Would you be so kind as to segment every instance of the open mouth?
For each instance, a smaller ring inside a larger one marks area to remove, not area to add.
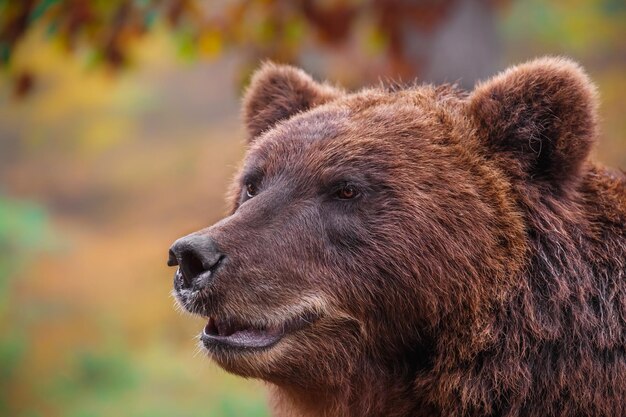
[[[307,325],[311,324],[312,319],[299,318],[290,320],[279,326],[274,326],[260,327],[248,325],[232,320],[221,320],[215,317],[209,317],[201,335],[201,339],[205,347],[218,346],[236,348],[256,349],[269,347],[275,344],[279,341],[286,335],[301,329]]]

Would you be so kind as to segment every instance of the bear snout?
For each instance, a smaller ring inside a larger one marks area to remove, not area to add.
[[[195,233],[179,239],[171,246],[169,253],[168,266],[177,266],[179,267],[176,273],[174,283],[176,290],[200,290],[206,287],[212,280],[218,270],[223,264],[225,256],[218,248],[216,242],[209,236]]]

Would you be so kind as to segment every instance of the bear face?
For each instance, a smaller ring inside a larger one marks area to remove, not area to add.
[[[501,222],[499,218],[516,219],[511,207],[493,207],[492,201],[505,186],[483,176],[480,161],[464,155],[462,149],[469,138],[467,132],[453,143],[447,137],[457,137],[459,130],[472,131],[461,119],[456,91],[427,89],[396,94],[366,92],[300,113],[253,140],[234,186],[231,215],[216,225],[198,233],[211,238],[226,258],[201,297],[187,305],[204,315],[260,329],[296,327],[274,344],[256,349],[234,347],[209,339],[204,343],[215,360],[231,372],[272,380],[294,377],[300,381],[303,361],[315,361],[321,354],[330,356],[321,362],[333,367],[310,370],[323,373],[309,379],[327,381],[335,376],[338,369],[350,370],[359,354],[377,355],[381,358],[409,354],[423,343],[419,332],[435,325],[454,310],[470,308],[467,297],[481,297],[485,294],[471,294],[473,275],[503,275],[514,249],[510,238],[520,234],[516,221]],[[486,262],[483,254],[492,253],[495,257]],[[454,299],[445,294],[463,294]]]
[[[270,381],[290,392],[344,392],[349,385],[353,404],[356,391],[381,381],[398,387],[394,395],[432,408],[436,399],[417,401],[415,376],[433,371],[444,350],[447,366],[474,360],[479,352],[493,350],[498,340],[498,314],[527,284],[524,278],[533,249],[528,237],[529,219],[525,195],[546,193],[562,199],[575,192],[587,168],[586,159],[595,137],[595,91],[578,65],[562,59],[542,59],[510,69],[466,94],[451,87],[416,86],[402,90],[369,89],[350,94],[315,81],[299,70],[267,63],[254,77],[244,99],[244,118],[249,134],[247,155],[230,191],[231,214],[219,223],[178,240],[171,248],[169,265],[180,265],[174,280],[176,298],[186,310],[208,318],[200,340],[212,359],[229,372]],[[397,410],[416,410],[410,404]],[[363,409],[376,409],[370,402]]]

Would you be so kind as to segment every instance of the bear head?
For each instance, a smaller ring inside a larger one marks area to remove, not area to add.
[[[449,86],[414,86],[406,88],[374,88],[352,93],[315,81],[299,69],[267,63],[254,75],[244,98],[243,114],[248,136],[248,151],[230,192],[231,211],[227,217],[214,225],[178,240],[170,251],[170,265],[179,265],[174,281],[176,297],[185,309],[208,319],[200,340],[210,355],[224,369],[243,376],[261,378],[281,385],[332,387],[364,369],[391,369],[398,374],[414,372],[430,364],[429,356],[451,333],[464,342],[452,354],[463,356],[491,339],[489,314],[495,303],[504,303],[517,282],[512,278],[524,263],[527,247],[524,208],[517,197],[523,192],[567,194],[585,171],[585,162],[595,136],[596,114],[595,90],[582,70],[575,63],[559,58],[543,58],[507,70],[466,93]]]

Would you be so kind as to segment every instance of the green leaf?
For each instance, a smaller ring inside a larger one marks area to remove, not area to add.
[[[4,65],[8,64],[10,60],[11,52],[10,46],[5,42],[0,42],[0,63]]]
[[[29,17],[29,22],[32,23],[41,18],[46,12],[49,8],[58,2],[58,0],[41,0],[37,5],[31,13]]]
[[[154,9],[150,9],[145,13],[144,20],[144,24],[147,29],[153,28],[152,27],[156,21],[158,16],[158,12]]]

